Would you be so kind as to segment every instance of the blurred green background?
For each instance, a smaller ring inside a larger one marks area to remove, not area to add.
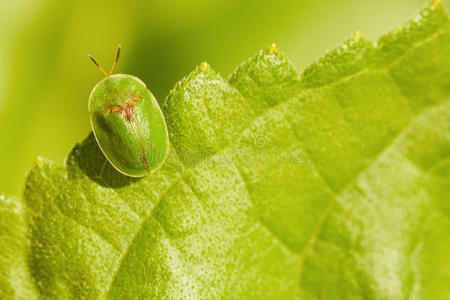
[[[122,43],[123,51],[116,73],[128,73],[141,77],[160,102],[173,85],[202,61],[206,61],[225,77],[239,64],[261,49],[275,41],[300,70],[358,29],[364,36],[374,41],[383,33],[406,20],[427,3],[423,0],[324,0],[320,1],[268,0],[249,1],[235,0],[98,1],[24,0],[0,0],[0,194],[20,194],[27,169],[38,155],[61,163],[74,144],[82,140],[90,131],[87,107],[88,96],[93,87],[103,76],[87,58],[84,53],[91,53],[106,69],[110,68],[118,43]]]

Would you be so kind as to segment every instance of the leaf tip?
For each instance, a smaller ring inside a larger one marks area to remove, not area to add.
[[[360,31],[355,31],[353,35],[353,38],[357,40],[360,40],[362,37]]]
[[[440,6],[441,5],[441,1],[439,0],[432,0],[431,5],[433,7]]]
[[[43,161],[43,158],[41,156],[37,156],[39,157],[36,157],[35,162],[36,165],[42,165]]]
[[[269,46],[268,51],[268,53],[273,54],[278,53],[279,51],[279,50],[276,44],[274,43],[273,43]]]
[[[199,66],[200,71],[205,72],[209,72],[211,68],[210,65],[206,62],[202,62]]]

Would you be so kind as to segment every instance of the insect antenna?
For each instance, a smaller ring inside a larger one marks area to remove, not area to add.
[[[95,60],[91,55],[87,54],[87,55],[91,60],[105,75],[105,76],[109,76],[109,75]]]
[[[113,65],[110,72],[110,75],[113,74],[114,71],[117,65],[119,58],[121,49],[121,45],[119,43],[118,47],[115,60],[114,61]]]

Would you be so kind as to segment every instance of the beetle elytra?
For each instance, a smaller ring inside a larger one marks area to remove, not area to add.
[[[89,54],[88,56],[101,71],[105,74],[105,78],[98,82],[90,94],[88,107],[90,115],[90,121],[93,133],[102,152],[113,167],[123,174],[133,177],[143,177],[157,170],[165,161],[169,148],[169,139],[165,120],[157,101],[143,82],[135,76],[124,74],[113,74],[120,55],[120,44],[111,70],[108,74]]]

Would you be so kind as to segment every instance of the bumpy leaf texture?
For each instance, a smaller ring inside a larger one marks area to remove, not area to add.
[[[411,21],[382,37],[376,45],[356,34],[310,66],[300,75],[285,56],[273,45],[246,61],[226,81],[205,63],[176,85],[162,104],[170,133],[171,147],[169,159],[158,172],[142,179],[133,179],[120,175],[108,164],[91,135],[73,149],[64,166],[39,158],[29,173],[23,198],[0,198],[0,298],[120,299],[255,298],[300,299],[401,299],[410,298],[449,299],[450,200],[450,40],[448,15],[439,2],[434,2]]]

